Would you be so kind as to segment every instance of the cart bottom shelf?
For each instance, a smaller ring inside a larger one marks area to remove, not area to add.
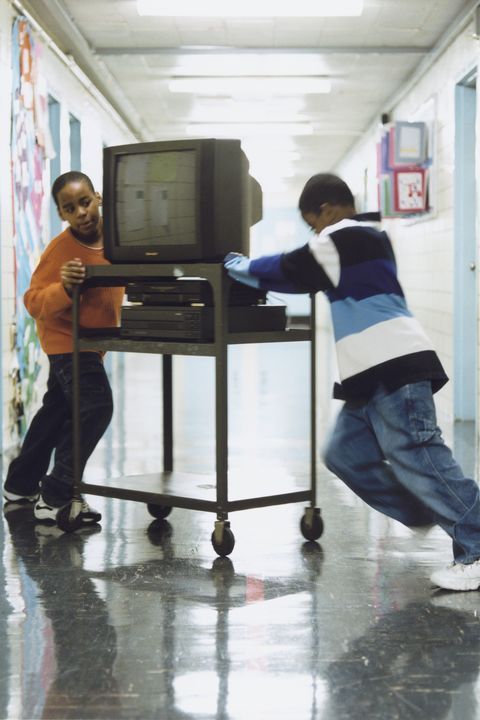
[[[135,501],[145,503],[150,514],[159,521],[163,521],[174,507],[214,512],[217,516],[211,538],[212,545],[216,553],[221,556],[229,555],[233,551],[235,540],[228,518],[228,512],[299,502],[309,503],[300,522],[301,533],[309,541],[318,539],[323,532],[323,522],[319,509],[314,506],[315,500],[315,490],[302,488],[292,489],[298,482],[291,475],[275,475],[275,482],[266,482],[264,476],[255,478],[250,472],[246,478],[233,474],[228,483],[212,474],[193,474],[174,471],[118,477],[101,484],[83,482],[80,486],[82,493]],[[58,522],[66,532],[76,530],[75,501]],[[245,497],[249,490],[253,492],[249,497]]]

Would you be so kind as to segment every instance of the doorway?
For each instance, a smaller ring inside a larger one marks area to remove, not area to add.
[[[477,73],[475,69],[455,86],[455,166],[454,189],[454,230],[455,234],[454,257],[454,418],[454,444],[455,454],[466,474],[473,475],[477,465],[477,427],[478,367],[477,346],[478,342],[477,281],[476,185],[476,87]]]

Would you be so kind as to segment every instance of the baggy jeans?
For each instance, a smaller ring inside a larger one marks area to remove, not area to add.
[[[54,506],[60,506],[69,502],[73,496],[72,387],[73,376],[72,353],[49,355],[50,369],[46,391],[40,408],[32,420],[24,439],[20,453],[10,464],[5,482],[5,489],[20,495],[32,495],[38,492],[40,484],[43,500]],[[112,393],[101,356],[95,352],[83,352],[79,354],[80,378],[80,430],[81,434],[80,467],[82,475],[88,459],[110,423],[113,411]],[[48,474],[52,454],[54,459],[53,466]]]
[[[468,564],[480,558],[480,501],[479,488],[474,480],[466,477],[442,438],[440,429],[437,425],[435,408],[430,382],[422,381],[406,385],[391,393],[381,385],[367,403],[361,406],[346,402],[340,412],[325,452],[325,465],[371,507],[410,527],[435,523],[441,526],[452,539],[455,562]]]

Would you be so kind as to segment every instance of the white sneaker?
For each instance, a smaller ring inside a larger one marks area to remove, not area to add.
[[[52,506],[46,503],[40,495],[39,499],[34,508],[34,515],[37,520],[56,523],[57,521],[57,515],[60,509],[65,506],[58,507]],[[89,506],[87,502],[83,499],[79,515],[82,523],[87,524],[98,523],[101,519],[101,513]]]
[[[477,590],[480,586],[480,559],[470,564],[452,563],[444,569],[434,571],[430,577],[431,582],[441,588],[449,590],[464,591]]]

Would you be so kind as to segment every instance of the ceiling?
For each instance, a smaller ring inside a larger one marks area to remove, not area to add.
[[[316,172],[332,170],[358,138],[382,113],[390,111],[393,98],[411,77],[434,56],[439,43],[472,14],[475,3],[470,0],[365,0],[363,14],[358,17],[289,18],[275,17],[250,18],[230,17],[143,17],[138,14],[136,0],[23,0],[20,5],[44,28],[63,52],[71,56],[120,113],[139,140],[182,138],[188,134],[199,137],[239,137],[250,159],[252,172],[263,185],[264,195],[289,192],[297,194],[308,177]],[[201,77],[229,77],[229,86],[215,94],[200,90],[177,93],[168,88],[172,79]],[[279,91],[256,90],[255,76],[282,78]],[[332,91],[327,94],[312,92],[314,79],[330,78]],[[230,86],[235,75],[248,77],[247,88],[235,93]],[[292,89],[285,88],[289,76],[295,78]],[[225,6],[233,4],[234,0],[224,0]],[[172,13],[178,3],[172,0]]]

